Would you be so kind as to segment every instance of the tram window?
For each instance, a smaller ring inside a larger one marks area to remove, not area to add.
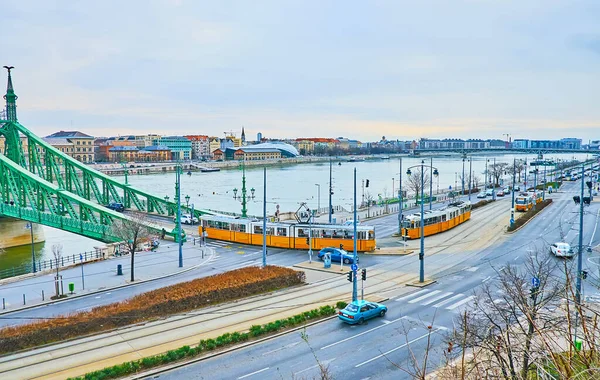
[[[298,231],[298,237],[308,237],[307,233],[302,229],[299,228]]]
[[[263,232],[262,227],[260,226],[254,226],[254,228],[253,233],[256,234],[262,234]]]
[[[281,227],[277,228],[277,235],[280,236],[287,236],[287,232],[286,228],[279,228]]]
[[[445,222],[446,220],[446,215],[442,215],[441,218],[442,218],[442,222]]]
[[[266,232],[267,235],[274,235],[274,227],[267,227]]]
[[[364,231],[358,231],[357,238],[360,240],[365,240],[366,236],[366,232]]]
[[[330,238],[331,236],[331,232],[328,230],[322,230],[322,236],[326,238]]]
[[[246,226],[242,224],[231,223],[231,230],[237,232],[246,232]]]
[[[374,231],[369,231],[368,236],[368,240],[373,240],[375,239],[375,235]]]

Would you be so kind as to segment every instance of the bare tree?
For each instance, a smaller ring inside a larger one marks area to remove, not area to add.
[[[420,167],[411,172],[411,174],[408,178],[406,185],[409,190],[415,193],[418,202],[419,197],[423,197],[422,192],[429,187],[431,179],[430,180],[429,170],[426,168],[424,168],[423,173],[423,179],[422,174]],[[422,179],[423,181],[423,189],[422,186]]]
[[[505,174],[509,165],[508,163],[501,162],[497,162],[497,163],[489,165],[489,173],[491,177],[494,181],[494,187],[498,187],[500,178]]]
[[[514,172],[517,176],[517,182],[521,182],[521,175],[523,174],[525,167],[523,161],[519,160],[515,160],[514,164],[509,164],[506,169],[510,172],[511,176]]]
[[[140,243],[149,239],[152,235],[152,230],[148,227],[149,219],[143,214],[135,214],[125,219],[117,221],[113,226],[112,231],[113,235],[124,243],[131,257],[131,268],[130,272],[131,276],[130,281],[134,282],[134,262],[136,248]]]
[[[61,258],[62,258],[63,245],[59,243],[55,244],[53,244],[51,248],[55,263],[56,270],[55,283],[55,297],[58,298],[60,297],[60,288],[59,283]]]

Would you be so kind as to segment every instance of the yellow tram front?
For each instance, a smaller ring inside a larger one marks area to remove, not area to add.
[[[308,249],[310,244],[313,250],[319,250],[326,247],[341,247],[349,251],[353,251],[354,243],[354,231],[353,226],[349,226],[326,224],[302,224],[279,222],[266,222],[266,246],[287,249]],[[212,239],[252,245],[263,245],[263,224],[261,220],[241,218],[219,215],[203,215],[199,228],[199,234],[206,232],[208,238]],[[358,225],[357,230],[357,251],[362,252],[374,251],[376,244],[374,226]]]

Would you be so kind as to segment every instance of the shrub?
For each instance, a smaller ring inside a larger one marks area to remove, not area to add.
[[[340,310],[344,309],[347,305],[347,303],[343,301],[338,301],[336,304],[336,308]]]
[[[177,313],[184,312],[213,304],[241,298],[299,284],[305,280],[305,274],[288,268],[268,266],[266,268],[248,267],[155,290],[136,296],[124,301],[94,308],[89,311],[77,313],[64,318],[60,318],[0,329],[0,354],[88,334],[112,329]]]
[[[490,203],[494,202],[494,200],[482,200],[476,203],[471,206],[471,210],[475,210],[476,209],[484,206]]]

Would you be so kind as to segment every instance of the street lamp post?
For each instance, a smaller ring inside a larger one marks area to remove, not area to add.
[[[356,264],[358,260],[357,249],[357,199],[356,176],[356,166],[354,169],[354,197],[353,234],[353,267],[356,268]],[[357,275],[357,270],[353,270],[353,290],[352,297],[353,301],[357,301],[357,286],[358,282]],[[340,260],[343,261],[343,259]]]
[[[472,157],[469,157],[469,174],[470,172],[469,181],[468,198],[469,201],[471,201],[471,193],[472,177]]]
[[[328,221],[331,225],[332,221],[332,197],[333,193],[332,186],[332,159],[330,158],[329,178],[329,202],[328,217]]]
[[[488,184],[487,185],[488,169],[488,165],[489,159],[486,158],[485,161],[484,179],[484,193],[487,192],[487,188]]]
[[[537,177],[538,169],[537,167],[533,170],[534,174],[534,200],[533,207],[534,211],[536,209],[537,197]]]
[[[399,161],[399,183],[398,198],[399,204],[398,225],[398,232],[400,236],[402,236],[402,232],[401,227],[403,216],[403,203],[402,182],[402,159],[400,156]]]
[[[424,278],[424,195],[423,197],[424,189],[424,170],[425,162],[426,161],[422,160],[421,165],[417,165],[407,168],[407,175],[409,176],[412,174],[410,169],[420,166],[421,170],[421,199],[420,228],[420,251],[419,255],[420,265],[419,282],[423,283],[425,281]],[[431,166],[430,167],[435,170],[432,175],[438,176],[439,174],[438,169]]]
[[[32,267],[33,273],[37,273],[36,266],[35,251],[34,242],[33,223],[29,222],[26,225],[26,229],[30,229],[31,241],[31,245],[32,263]]]
[[[318,187],[318,201],[317,214],[321,213],[320,212],[320,184],[316,184],[314,185]]]
[[[547,185],[547,173],[546,171],[547,167],[546,162],[544,162],[544,177],[542,190],[543,196],[543,201],[545,201],[545,192]]]
[[[497,183],[495,182],[497,177],[494,175],[492,179],[493,184],[492,185],[492,200],[496,201],[496,195],[495,190]],[[493,173],[496,174],[496,169],[497,171],[496,164],[496,159],[494,156],[493,161]]]
[[[253,188],[250,189],[251,194],[249,197],[247,194],[246,184],[245,169],[245,160],[243,159],[241,160],[242,170],[242,183],[241,194],[238,198],[237,194],[238,190],[237,187],[233,189],[234,194],[233,198],[237,200],[241,200],[242,207],[241,211],[241,215],[243,218],[247,218],[247,199],[255,199],[255,189]]]
[[[511,228],[514,224],[515,202],[515,189],[516,169],[516,159],[513,159],[513,178],[511,191],[512,195],[511,211],[510,224]]]
[[[180,180],[181,168],[178,162],[176,169],[176,187],[177,209],[177,232],[179,260],[179,267],[183,267],[183,262],[182,243],[183,245],[182,237],[181,214],[181,207],[180,184]]]
[[[190,196],[188,195],[185,196],[186,204],[186,208],[189,209],[189,206]]]
[[[392,194],[396,193],[395,192],[395,177],[392,177]]]
[[[461,181],[462,179],[461,188],[461,194],[464,195],[465,185],[465,157],[463,157],[462,160],[462,176]]]
[[[433,175],[433,170],[432,161],[432,157],[430,157],[430,183],[429,202],[429,210],[432,210],[432,193]]]

